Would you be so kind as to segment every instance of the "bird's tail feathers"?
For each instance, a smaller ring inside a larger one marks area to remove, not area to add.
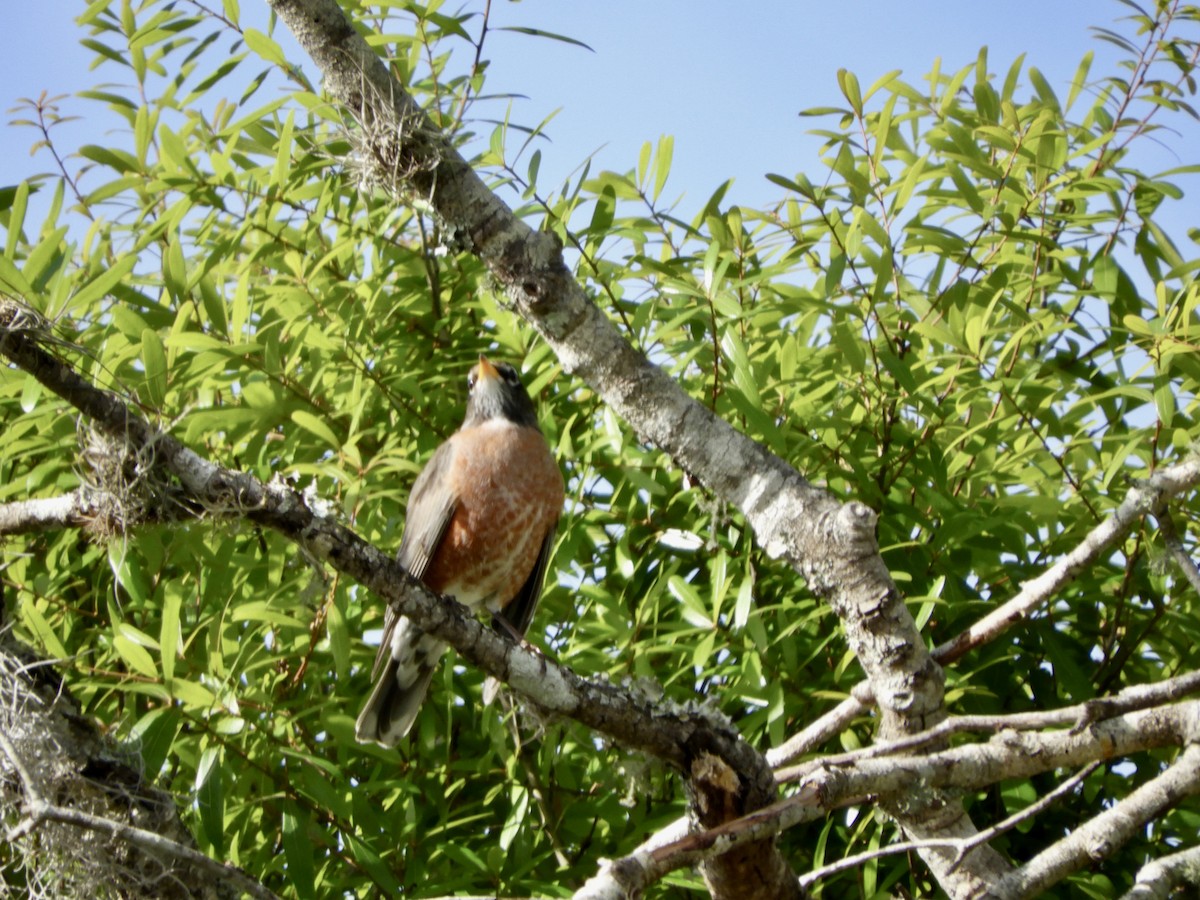
[[[397,663],[393,660],[388,660],[356,722],[356,736],[358,741],[365,743],[374,742],[386,747],[394,747],[411,729],[431,681],[436,665],[423,665],[418,669],[415,680],[406,687],[402,687],[397,678]]]
[[[389,635],[385,635],[386,646],[381,648],[382,669],[377,672],[373,689],[356,723],[356,738],[363,743],[374,742],[387,747],[395,746],[408,732],[412,726],[446,645],[437,639],[420,631],[405,617],[398,617]]]

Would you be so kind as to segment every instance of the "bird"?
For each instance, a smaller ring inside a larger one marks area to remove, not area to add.
[[[468,375],[468,398],[463,425],[436,450],[413,484],[396,561],[435,594],[452,597],[474,611],[491,612],[495,630],[523,639],[538,602],[564,500],[564,484],[560,470],[539,427],[534,405],[512,364],[491,362],[482,353]],[[372,672],[372,690],[356,722],[357,741],[394,747],[410,730],[447,644],[417,627],[389,605],[385,613],[383,634]]]

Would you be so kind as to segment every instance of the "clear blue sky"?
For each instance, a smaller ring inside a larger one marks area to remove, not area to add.
[[[1083,53],[1096,51],[1092,73],[1111,71],[1116,49],[1091,37],[1090,24],[1130,32],[1113,22],[1129,10],[1114,0],[1009,0],[1001,5],[957,0],[845,0],[839,3],[772,0],[744,4],[736,14],[732,4],[707,0],[606,0],[586,3],[563,0],[492,0],[492,26],[519,25],[563,33],[590,44],[594,51],[511,33],[493,32],[485,49],[492,62],[486,91],[519,93],[529,98],[515,101],[514,119],[531,125],[558,107],[562,110],[550,128],[552,143],[543,145],[542,181],[554,185],[593,150],[601,167],[622,170],[634,166],[641,143],[669,133],[675,136],[675,166],[668,194],[686,193],[683,210],[695,209],[726,177],[737,179],[729,200],[754,206],[778,197],[781,190],[763,179],[766,172],[824,174],[816,157],[819,141],[805,134],[818,123],[798,116],[800,109],[840,102],[835,73],[841,66],[855,71],[864,88],[885,71],[901,68],[905,79],[918,85],[936,57],[948,71],[973,63],[980,46],[988,45],[990,69],[1001,77],[1022,51],[1063,97]],[[77,46],[82,33],[72,20],[84,4],[48,0],[11,9],[0,35],[0,99],[7,110],[21,96],[70,92],[125,75],[112,65],[89,73],[90,53]],[[0,126],[0,186],[53,168],[48,155],[28,156],[34,131]],[[1200,129],[1191,124],[1183,135],[1163,135],[1164,144],[1140,160],[1151,173],[1200,158]],[[1171,232],[1181,238],[1184,227],[1200,224],[1200,179],[1180,180],[1190,196],[1170,214]],[[85,142],[105,143],[105,124],[94,121],[75,124],[61,133],[66,148]],[[242,0],[244,23],[262,26],[265,0]],[[62,103],[64,114],[91,112],[89,105],[69,98]],[[504,106],[497,104],[476,114],[503,117]],[[296,50],[301,65],[317,80],[315,67]],[[466,0],[467,6],[482,9],[482,0]]]

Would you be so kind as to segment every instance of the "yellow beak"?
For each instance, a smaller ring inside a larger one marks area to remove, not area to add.
[[[481,353],[476,370],[478,380],[495,380],[500,378],[499,372],[493,364]]]

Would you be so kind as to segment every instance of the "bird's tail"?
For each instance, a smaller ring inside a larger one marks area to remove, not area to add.
[[[373,689],[356,722],[356,736],[359,742],[374,742],[389,748],[396,745],[411,729],[440,659],[446,648],[444,643],[416,629],[408,619],[401,617],[392,631],[390,653],[377,673]]]

